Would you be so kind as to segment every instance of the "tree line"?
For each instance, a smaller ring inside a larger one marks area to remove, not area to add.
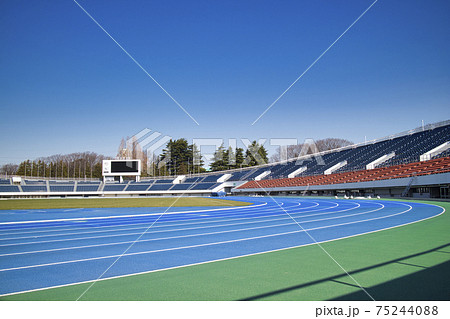
[[[206,172],[205,164],[198,148],[195,144],[189,144],[187,140],[183,138],[168,141],[161,154],[147,154],[140,146],[137,139],[121,140],[116,158],[121,159],[140,159],[142,164],[142,177],[186,175]],[[276,153],[269,158],[266,148],[254,141],[246,149],[240,148],[225,148],[223,144],[216,150],[209,166],[209,171],[220,171],[232,169],[243,168],[279,161],[285,158],[295,158],[301,155],[310,154],[334,149],[354,144],[348,140],[335,138],[326,138],[310,144],[305,143],[296,145],[291,145],[278,148]],[[32,161],[27,159],[19,164],[6,164],[0,167],[0,174],[8,176],[15,175],[34,177],[61,178],[102,178],[102,161],[111,158],[94,152],[83,152],[63,155],[59,154],[46,157],[42,157]]]
[[[19,164],[7,164],[2,166],[0,170],[2,175],[18,175],[28,177],[64,178],[102,178],[102,160],[111,158],[92,152],[83,152],[81,153],[74,153],[62,155],[60,154],[54,155],[47,157],[42,157],[35,160],[28,160],[24,161]]]
[[[246,151],[244,152],[243,148],[238,148],[234,149],[230,147],[226,150],[222,144],[219,148],[214,154],[213,160],[210,166],[211,171],[218,171],[241,168],[249,167],[268,163],[268,153],[265,147],[259,144],[254,140],[248,147]]]
[[[160,155],[148,154],[143,150],[136,139],[127,138],[121,141],[117,155],[118,158],[127,159],[140,159],[142,163],[142,177],[186,175],[206,172],[205,163],[198,147],[194,144],[189,144],[185,138],[175,139],[170,139],[165,146]],[[254,140],[244,153],[244,148],[231,148],[225,149],[223,145],[218,148],[215,153],[212,161],[209,166],[209,171],[218,171],[239,168],[243,168],[268,163],[268,153],[266,149]]]
[[[335,149],[355,144],[350,141],[345,139],[335,138],[326,138],[315,141],[311,140],[311,141],[299,144],[293,145],[289,145],[282,147],[278,147],[275,154],[270,157],[270,163],[278,162],[284,159],[298,158],[299,156],[332,150]]]

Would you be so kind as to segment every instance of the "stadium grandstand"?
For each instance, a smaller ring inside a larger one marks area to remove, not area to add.
[[[426,198],[449,198],[450,174],[450,120],[428,125],[372,141],[314,154],[310,154],[280,162],[226,171],[185,176],[157,177],[135,181],[116,182],[103,180],[58,180],[36,179],[17,176],[0,179],[0,197],[7,198],[34,197],[106,197],[175,196],[183,195],[208,196],[224,192],[230,195],[289,195],[403,197]]]

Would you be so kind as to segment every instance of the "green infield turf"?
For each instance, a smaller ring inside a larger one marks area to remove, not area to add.
[[[214,198],[188,197],[157,197],[155,198],[104,198],[54,199],[18,199],[0,200],[0,209],[4,210],[21,209],[44,209],[67,208],[103,208],[126,207],[183,207],[216,206],[244,206],[252,204],[240,201],[225,200]]]
[[[245,257],[162,271],[113,279],[97,281],[80,300],[370,300],[369,296],[317,245],[312,245]],[[450,300],[450,280],[448,275],[450,270],[450,203],[434,202],[426,202],[444,207],[447,212],[437,217],[416,223],[373,233],[321,244],[324,249],[376,300]],[[86,283],[2,297],[0,300],[77,300],[91,283]]]

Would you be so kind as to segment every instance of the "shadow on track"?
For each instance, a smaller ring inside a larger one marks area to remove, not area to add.
[[[377,301],[396,300],[408,301],[417,300],[431,300],[435,301],[442,300],[450,300],[450,280],[448,276],[450,272],[450,261],[448,261],[425,269],[412,274],[401,277],[366,289]],[[344,301],[367,300],[367,295],[361,290],[356,292],[341,296],[331,300]]]
[[[450,261],[445,262],[428,268],[419,266],[422,270],[415,273],[391,280],[385,283],[368,288],[364,287],[376,300],[450,300],[450,278],[447,276],[450,272]],[[246,301],[259,300],[326,282],[331,281],[353,286],[357,287],[356,285],[343,283],[340,279],[348,277],[345,273],[344,274],[336,275],[302,284],[296,285],[273,291],[241,299],[240,300]],[[450,255],[450,251],[444,249],[450,247],[450,243],[429,250],[366,267],[350,271],[349,274],[352,275],[395,263],[416,266],[404,261],[410,258],[416,257],[435,252]],[[331,300],[337,300],[341,301],[350,300],[371,300],[364,291],[360,290],[359,291],[338,297]]]

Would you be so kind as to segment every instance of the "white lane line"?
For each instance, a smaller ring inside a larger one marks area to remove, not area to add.
[[[171,229],[167,229],[158,231],[154,231],[151,233],[160,233],[176,231],[190,230],[195,229],[210,228],[231,226],[236,225],[243,224],[260,223],[288,219],[284,217],[268,219],[264,218],[269,218],[272,216],[259,216],[261,217],[238,218],[227,219],[220,222],[228,222],[232,221],[245,220],[265,219],[266,220],[252,222],[252,221],[241,223],[231,223],[215,225],[210,222],[205,222],[189,223],[189,225],[210,224],[211,226],[195,227],[190,227]],[[125,236],[137,234],[138,233],[122,233],[118,234],[111,234],[100,236],[89,236],[50,240],[44,240],[28,242],[24,242],[5,244],[1,244],[0,247],[25,245],[34,244],[57,242],[71,241],[78,240],[93,239]],[[315,214],[303,215],[305,212],[294,214],[294,216],[300,215],[298,218],[323,215],[330,215],[359,208],[359,206],[349,208],[337,211]],[[94,233],[103,233],[106,231],[96,231],[94,232],[81,232],[59,235],[52,235],[23,237],[26,239],[32,238],[57,237],[68,235],[77,235],[85,233],[89,234]],[[154,226],[154,228],[166,228],[169,226]],[[8,240],[16,240],[21,238],[14,237]],[[184,226],[187,224],[180,224],[174,226]],[[131,228],[126,230],[132,230]]]
[[[112,234],[100,236],[96,236],[80,237],[61,239],[38,241],[27,242],[23,242],[7,244],[1,244],[0,247],[25,245],[34,244],[44,243],[59,242],[79,240],[100,238],[104,238],[133,235],[138,233],[122,233],[120,234]],[[175,231],[196,229],[203,228],[212,228],[222,226],[229,226],[243,224],[269,222],[269,221],[289,219],[285,217],[279,217],[281,218],[270,219],[261,221],[241,223],[223,224],[215,225],[213,224],[209,226],[201,227],[180,228],[174,229],[168,229],[160,231],[152,231],[152,233],[166,232]],[[81,232],[57,235],[32,236],[24,237],[13,237],[7,240],[25,239],[34,238],[55,237],[62,236],[77,235],[85,233],[89,234],[94,233],[103,232],[105,231],[96,231],[94,232]],[[302,215],[307,212],[293,213],[294,216],[301,215],[299,218],[322,215],[327,215],[339,213],[359,208],[361,206],[356,206],[350,208],[337,211],[315,214],[306,215]],[[261,218],[269,218],[272,216],[261,216],[257,217],[230,218],[225,220],[224,222],[234,221],[239,220],[253,220]],[[209,223],[214,223],[210,221],[208,222],[200,222],[190,223],[187,225],[195,225]],[[166,228],[169,226],[154,226],[153,229],[160,228]],[[176,226],[185,226],[186,224],[173,225]],[[319,211],[317,210],[311,211],[312,212]],[[1,239],[6,240],[8,239]]]
[[[162,213],[160,212],[158,213],[139,214],[127,215],[104,216],[90,217],[71,218],[61,219],[39,220],[20,221],[14,222],[0,222],[0,226],[3,225],[15,225],[20,224],[39,223],[62,222],[72,221],[87,220],[95,220],[112,219],[121,218],[149,216],[161,215]],[[243,206],[230,207],[215,209],[204,210],[184,211],[172,212],[168,212],[164,215],[180,214],[193,213],[209,211],[216,211],[227,210],[240,209],[260,207],[268,204],[263,202],[263,204]]]
[[[52,228],[50,229],[45,228],[39,226],[26,228],[29,229],[39,229],[41,230],[26,231],[16,232],[18,231],[10,232],[4,232],[0,231],[0,236],[8,235],[13,234],[15,235],[20,234],[25,234],[32,233],[30,234],[45,232],[56,232],[68,230],[83,230],[88,229],[85,227],[89,227],[89,229],[106,228],[112,228],[125,227],[126,225],[131,226],[147,223],[149,221],[144,221],[136,223],[129,224],[131,223],[109,225],[99,226],[83,225],[83,227],[72,227],[60,225],[47,226]],[[261,215],[271,211],[277,211],[279,207],[274,205],[263,210],[255,210],[255,213],[252,212],[252,214],[257,215]],[[209,219],[214,220],[230,216],[242,214],[239,212],[229,212],[231,213],[217,215],[211,214]],[[159,221],[158,224],[166,224],[180,222],[183,220],[170,220],[168,221]],[[309,208],[318,206],[317,202],[316,205],[309,207]],[[209,212],[209,210],[205,210],[201,212]],[[263,204],[267,206],[267,202]],[[5,238],[0,238],[1,241]],[[36,236],[30,236],[31,238]],[[254,205],[250,207],[255,207]]]
[[[381,219],[387,218],[403,214],[411,210],[412,206],[405,204],[405,206],[410,206],[407,210],[389,215],[372,218],[351,222],[318,227],[293,231],[279,233],[260,236],[256,236],[239,239],[207,243],[203,244],[183,246],[177,247],[153,250],[138,252],[130,253],[119,255],[113,255],[96,257],[72,260],[50,263],[32,265],[0,269],[0,272],[33,268],[51,266],[73,263],[83,262],[97,260],[107,259],[127,256],[131,256],[178,250],[188,249],[209,246],[232,243],[252,240],[266,238],[274,237],[292,234],[312,231],[322,229],[337,227],[347,225],[361,223]]]
[[[0,238],[0,241],[16,239],[35,238],[45,237],[62,236],[76,234],[117,231],[125,230],[130,229],[139,229],[143,227],[133,227],[137,225],[150,222],[148,221],[144,221],[137,223],[132,223],[124,224],[130,226],[123,229],[114,230],[110,230],[90,231],[91,227],[71,228],[66,230],[89,230],[87,231],[82,231],[71,233],[65,233],[36,236],[14,237]],[[156,227],[170,227],[174,226],[194,224],[201,223],[208,223],[221,222],[220,218],[221,219],[226,220],[231,219],[227,216],[237,216],[242,215],[239,213],[234,213],[208,218],[202,218],[202,222],[198,222],[198,219],[194,218],[190,219],[168,221],[157,223],[162,226],[153,226]],[[263,213],[254,213],[250,214],[246,213],[246,215],[265,215],[269,212],[277,211],[279,209],[277,207],[273,207],[270,209],[266,208]],[[123,225],[110,225],[108,226],[104,226],[92,227],[93,228],[120,227],[126,227]],[[24,232],[33,234],[37,232]],[[8,233],[11,234],[18,234],[16,233]]]
[[[40,288],[25,290],[4,294],[0,294],[0,296],[6,296],[52,289],[71,286],[98,281],[102,281],[121,278],[152,273],[194,266],[235,259],[265,254],[308,246],[316,244],[314,242],[309,244],[305,244],[270,250],[256,253],[246,254],[200,262],[164,268],[154,270],[137,272],[128,274],[107,277],[96,280],[95,279],[75,282],[73,283],[57,285]],[[428,205],[438,207],[442,209],[441,213],[415,221],[386,228],[342,237],[328,240],[321,241],[318,243],[327,243],[349,238],[375,233],[408,225],[413,224],[437,217],[445,213],[446,209],[440,206],[430,204]]]
[[[81,230],[101,228],[113,228],[126,227],[123,225],[130,225],[124,229],[136,229],[135,225],[140,224],[146,223],[149,221],[141,221],[143,222],[129,224],[131,223],[124,224],[100,226],[85,228],[87,227],[71,227],[66,229],[48,230],[39,231],[23,232],[13,232],[0,234],[0,236],[8,235],[13,234],[13,235],[22,234],[33,234],[41,232],[52,232],[66,230]],[[246,213],[246,217],[247,216],[267,215],[268,212],[274,212],[279,211],[279,206],[270,206],[259,212],[251,212],[251,215],[247,212],[232,212],[228,214],[223,214],[215,216],[209,215],[214,217],[203,218],[203,223],[214,222],[220,219],[227,220],[229,216],[238,216],[243,214],[241,213]],[[179,220],[162,221],[157,224],[162,225],[157,227],[166,227],[164,224],[174,224],[166,226],[168,227],[172,226],[195,224],[199,222],[194,218],[191,219]],[[64,233],[52,235],[35,236],[21,237],[14,237],[0,238],[0,241],[7,240],[16,239],[33,238],[49,236],[53,236],[75,234],[90,233],[93,231],[69,233]],[[52,227],[58,227],[57,225]]]
[[[245,228],[241,228],[229,230],[212,232],[203,233],[199,233],[177,236],[165,237],[161,237],[146,239],[142,239],[138,241],[138,243],[163,240],[168,240],[182,238],[196,237],[217,234],[222,234],[226,233],[239,232],[251,230],[269,228],[273,228],[291,225],[298,225],[294,222],[285,223],[279,224],[262,226]],[[133,241],[121,241],[123,242],[118,242],[98,244],[79,246],[75,246],[58,248],[42,250],[21,252],[2,254],[1,253],[0,257],[7,256],[41,253],[47,252],[68,250],[90,248],[95,247],[110,246],[124,244],[132,242]],[[376,209],[354,214],[350,214],[342,216],[333,217],[303,221],[302,224],[315,222],[319,222],[332,219],[339,219],[357,216],[358,215],[368,214],[383,209],[385,205],[379,204],[381,207]],[[291,220],[291,218],[283,218],[283,220]],[[248,223],[240,223],[243,224],[250,224]],[[251,222],[254,223],[260,223],[258,222]],[[129,234],[130,236],[135,234]],[[153,232],[148,234],[153,234]],[[229,225],[224,226],[228,227]]]
[[[158,241],[175,239],[184,238],[205,236],[212,235],[222,234],[234,232],[239,232],[259,229],[280,227],[292,225],[297,225],[293,222],[289,222],[291,223],[286,223],[274,225],[262,226],[247,228],[235,229],[231,230],[214,232],[194,234],[180,236],[166,237],[138,240],[137,244],[144,242]],[[108,246],[126,244],[134,241],[123,241],[125,242],[120,242],[99,244],[82,246],[68,247],[52,249],[45,250],[33,251],[14,253],[4,254],[0,255],[0,257],[18,255],[30,254],[50,252],[56,251],[71,250],[88,248]]]
[[[59,226],[60,227],[67,227],[67,229],[48,230],[48,229],[40,231],[11,232],[7,233],[0,234],[0,236],[9,235],[11,234],[15,235],[20,234],[33,234],[43,232],[50,232],[70,230],[88,230],[95,229],[127,227],[124,229],[133,229],[135,225],[138,225],[144,223],[148,223],[148,221],[141,221],[136,223],[129,223],[90,227],[89,225],[83,225],[83,227],[76,226],[76,227]],[[247,211],[239,212],[222,213],[219,215],[210,214],[209,218],[202,218],[203,223],[212,222],[222,219],[227,219],[231,216],[239,216],[245,213],[246,216],[253,216],[264,215],[268,213],[273,212],[279,211],[279,207],[275,206],[268,206],[261,210],[261,209],[249,212]],[[169,227],[175,225],[181,225],[196,224],[198,219],[194,215],[193,218],[181,219],[169,220],[158,222],[159,227]],[[26,237],[18,237],[2,238],[0,237],[0,241],[4,240],[8,240],[16,238],[28,238]],[[27,237],[29,238],[40,237],[35,235]],[[59,225],[48,226],[51,227],[58,227]],[[55,234],[58,235],[64,235],[68,233]],[[72,234],[81,233],[85,233],[83,232],[76,232]],[[202,212],[210,212],[206,210]]]
[[[0,230],[0,236],[12,234],[26,234],[30,233],[51,232],[66,230],[86,229],[85,227],[79,228],[81,227],[71,227],[63,225],[54,225],[46,227],[39,226],[31,227],[27,227],[27,229],[36,229],[34,228],[40,229],[34,231],[16,232],[3,232],[6,230]],[[123,227],[130,224],[118,224],[110,225],[98,226],[82,225],[87,226],[91,229],[100,228],[106,228]],[[232,213],[217,215],[210,214],[212,220],[213,219],[235,215],[239,215],[239,212],[235,213],[231,212]],[[270,210],[268,207],[265,211],[271,211],[278,210],[278,206],[273,205]],[[180,220],[173,221],[161,221],[157,224],[163,224],[167,223],[180,222]],[[241,208],[252,208],[259,205],[254,205],[252,206],[244,206]],[[149,221],[144,221],[140,223],[133,223],[133,225],[146,223]],[[319,206],[317,202],[316,205],[309,207],[305,207],[305,209],[314,207]],[[202,210],[198,212],[210,212],[210,210]],[[265,203],[260,205],[267,205],[267,201]],[[256,214],[265,214],[263,213],[253,213]],[[254,210],[257,212],[260,210]],[[50,229],[46,229],[50,227]]]
[[[0,233],[0,236],[3,236],[13,234],[15,235],[20,234],[31,234],[45,232],[56,232],[70,230],[78,230],[112,228],[116,228],[130,226],[134,226],[140,224],[144,224],[150,222],[147,220],[145,221],[130,223],[118,224],[99,226],[90,226],[93,224],[86,224],[81,227],[77,225],[68,226],[54,225],[43,228],[44,227],[31,227],[25,229],[31,229],[36,228],[41,230],[24,231],[16,232],[18,231]],[[162,225],[166,224],[181,223],[185,222],[194,221],[199,214],[191,214],[190,212],[189,216],[193,216],[193,218],[182,219],[168,220],[159,221],[158,224]],[[230,212],[228,213],[223,213],[219,215],[209,214],[209,218],[202,220],[215,220],[223,218],[227,218],[229,216],[237,216],[242,214],[242,212]],[[264,210],[256,210],[250,214],[246,213],[248,215],[254,214],[255,215],[261,215],[269,212],[278,210],[278,207],[272,206],[267,207],[269,208],[264,208]],[[202,212],[211,212],[206,210]],[[0,238],[1,241],[6,238]],[[51,230],[46,228],[51,227]],[[35,237],[34,235],[29,237]],[[57,228],[59,229],[52,229]]]

